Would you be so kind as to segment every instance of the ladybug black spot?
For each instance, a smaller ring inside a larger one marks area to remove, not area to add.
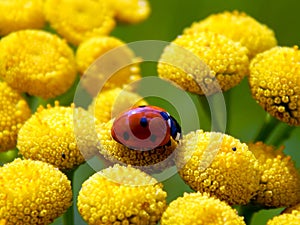
[[[146,117],[142,117],[140,120],[140,125],[143,127],[147,127],[148,123],[147,118]]]
[[[235,151],[236,151],[236,147],[232,147],[232,150]]]
[[[151,135],[150,138],[151,142],[155,142],[155,141],[157,137],[155,135]]]
[[[129,140],[129,136],[130,137],[128,133],[129,132],[124,132],[123,135],[124,140],[127,140],[125,141]]]

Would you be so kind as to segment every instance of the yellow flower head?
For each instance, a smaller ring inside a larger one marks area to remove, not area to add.
[[[96,127],[96,132],[97,130],[98,137],[100,144],[100,153],[106,158],[113,162],[122,162],[134,166],[153,166],[154,171],[159,171],[174,164],[173,160],[167,160],[169,156],[173,153],[177,146],[177,142],[171,138],[171,146],[164,146],[158,147],[154,149],[148,150],[140,150],[130,149],[114,140],[111,135],[111,130],[113,122],[113,119],[105,123],[104,123]],[[147,168],[148,169],[151,171],[151,169]]]
[[[130,91],[124,90],[120,88],[116,88],[108,90],[99,93],[93,100],[91,104],[88,109],[90,113],[94,115],[98,122],[105,122],[105,123],[112,119],[113,117],[127,109],[132,107],[135,106],[141,105],[145,105],[149,104],[144,100],[143,101],[142,97],[135,93]]]
[[[277,41],[273,31],[265,25],[260,23],[245,13],[236,11],[230,12],[226,11],[222,13],[214,14],[209,16],[203,20],[194,23],[189,27],[184,30],[184,34],[191,34],[203,31],[210,31],[218,33],[226,36],[234,41],[240,42],[243,46],[247,47],[249,51],[248,54],[249,58],[253,57],[258,53],[262,52],[273,47],[277,45]]]
[[[249,150],[247,145],[228,135],[214,132],[204,132],[200,129],[195,132],[191,132],[184,136],[180,147],[176,154],[176,163],[179,169],[179,174],[188,185],[193,189],[200,192],[206,192],[213,196],[225,201],[231,205],[238,204],[247,204],[258,189],[260,177],[260,173],[258,167],[258,163],[253,153]]]
[[[20,31],[14,32],[1,39],[0,44],[0,78],[2,78],[11,86],[21,92],[26,92],[31,95],[35,95],[44,98],[50,98],[55,97],[67,91],[74,82],[76,75],[76,67],[74,54],[71,48],[67,45],[65,41],[61,39],[57,36],[41,30],[22,30]]]
[[[300,202],[296,204],[285,209],[282,213],[291,213],[295,210],[300,212]]]
[[[77,206],[80,213],[83,218],[89,225],[120,224],[143,224],[156,225],[166,207],[166,194],[161,183],[157,183],[155,179],[135,168],[117,165],[105,169],[93,175],[87,180],[83,184],[78,196]]]
[[[31,113],[30,109],[26,101],[22,98],[20,94],[10,87],[4,82],[0,82],[0,152],[10,150],[16,146],[17,139],[17,135],[19,130],[25,121],[30,117]]]
[[[118,21],[131,24],[138,23],[143,21],[148,18],[151,10],[148,0],[107,0],[111,5],[115,12],[115,17]]]
[[[37,225],[40,224],[50,224],[55,219],[64,213],[71,204],[72,198],[72,191],[70,182],[64,174],[56,168],[46,163],[38,161],[15,159],[14,161],[1,167],[0,168],[0,184],[1,188],[0,197],[0,220],[2,219],[6,220],[6,225],[25,224]]]
[[[252,95],[261,106],[270,114],[280,120],[291,125],[296,126],[300,125],[300,81],[298,74],[300,73],[300,67],[299,63],[300,57],[300,52],[297,46],[292,48],[288,47],[275,47],[269,50],[259,54],[251,61],[249,81],[251,89]]]
[[[300,212],[296,211],[291,212],[293,213],[287,214],[283,214],[276,216],[268,221],[266,225],[299,225],[300,217]]]
[[[43,0],[11,0],[7,1],[0,1],[0,36],[3,36],[15,31],[23,29],[30,29],[28,28],[37,29],[41,28],[45,25],[45,20],[43,10]]]
[[[184,196],[172,201],[166,210],[163,214],[161,221],[161,225],[189,225],[193,224],[218,225],[245,225],[245,222],[243,221],[243,217],[238,216],[237,211],[222,201],[213,197],[211,197],[206,193],[184,193]]]
[[[283,152],[284,147],[276,150],[274,147],[261,143],[263,142],[258,142],[254,144],[252,143],[248,145],[250,150],[251,150],[257,159],[259,163],[259,168],[262,173],[259,186],[259,190],[255,198],[255,202],[262,205],[270,207],[287,207],[295,204],[300,202],[300,175],[295,166],[290,156],[286,156]]]
[[[102,0],[88,0],[84,1],[80,0],[45,0],[45,15],[51,26],[62,36],[69,42],[75,45],[77,45],[84,40],[90,37],[109,34],[115,25],[114,17],[113,11],[107,2]]]
[[[61,169],[71,169],[79,165],[85,161],[85,158],[88,158],[95,154],[96,150],[96,134],[93,128],[95,124],[94,118],[88,112],[81,108],[76,108],[72,105],[68,107],[59,106],[57,101],[54,107],[48,105],[47,108],[39,107],[36,113],[29,119],[26,122],[20,130],[18,137],[18,142],[17,146],[22,157],[46,162],[52,164]]]
[[[221,90],[225,91],[237,85],[244,77],[247,74],[249,62],[247,54],[247,49],[238,42],[235,42],[225,36],[211,32],[201,32],[193,34],[184,34],[177,37],[164,51],[160,59],[158,66],[158,73],[160,77],[174,82],[184,89],[193,93],[210,95]]]
[[[0,225],[6,225],[7,224],[5,219],[1,219],[0,221]]]

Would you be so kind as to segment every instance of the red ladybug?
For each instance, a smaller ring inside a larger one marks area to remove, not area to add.
[[[158,147],[171,144],[170,137],[177,141],[181,138],[181,128],[177,121],[171,116],[168,112],[161,108],[156,106],[140,106],[138,107],[132,108],[122,113],[116,117],[113,123],[111,130],[111,134],[114,140],[122,144],[131,149],[140,150],[149,150]]]

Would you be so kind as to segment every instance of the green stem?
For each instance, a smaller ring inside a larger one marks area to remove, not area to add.
[[[294,126],[288,126],[290,125],[283,123],[285,124],[280,124],[276,130],[276,134],[269,139],[268,139],[267,143],[272,145],[275,146],[280,146],[285,140],[289,139],[296,127]]]
[[[63,225],[74,225],[74,203],[75,205],[74,199],[74,195],[73,198],[72,204],[67,210],[64,214],[63,217]],[[74,174],[76,169],[71,170],[66,172],[65,173],[70,181],[71,181],[71,184],[73,193],[74,193],[73,186]]]
[[[239,210],[239,214],[244,217],[244,222],[245,220],[246,225],[250,225],[253,218],[253,216],[254,214],[262,209],[263,209],[263,207],[259,205],[247,204],[249,205],[241,206],[240,206]]]
[[[267,112],[264,123],[258,134],[254,140],[254,142],[261,141],[265,142],[270,136],[273,131],[280,123],[281,122],[277,119],[273,117],[269,114]]]

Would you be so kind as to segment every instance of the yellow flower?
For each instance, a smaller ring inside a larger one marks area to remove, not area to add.
[[[249,58],[253,57],[258,53],[262,52],[271,48],[277,45],[277,41],[273,31],[265,25],[260,23],[256,20],[250,16],[243,12],[234,11],[232,12],[225,11],[224,13],[213,14],[202,20],[198,22],[195,22],[189,27],[184,30],[184,34],[191,34],[203,31],[210,31],[218,33],[226,36],[234,41],[240,42],[243,46],[247,47],[249,51],[248,54]]]
[[[115,12],[115,17],[118,21],[131,24],[138,23],[143,21],[148,18],[151,10],[148,0],[107,0],[111,5]]]
[[[72,105],[68,107],[59,106],[58,101],[53,108],[49,104],[46,109],[42,107],[38,108],[36,113],[29,119],[28,119],[19,132],[17,146],[21,155],[26,158],[43,161],[54,165],[62,170],[71,169],[81,164],[88,158],[95,154],[97,145],[96,140],[96,134],[93,128],[95,125],[94,117],[82,108],[76,108]]]
[[[158,66],[158,73],[160,77],[174,82],[184,89],[193,93],[210,95],[221,90],[225,91],[239,84],[240,82],[248,72],[248,66],[249,62],[247,54],[247,49],[238,42],[235,42],[225,36],[211,32],[201,32],[193,34],[184,34],[177,37],[170,45],[166,47],[160,59]]]
[[[189,225],[193,224],[206,225],[245,225],[245,222],[243,221],[243,217],[238,216],[237,211],[229,206],[224,202],[217,199],[209,196],[209,194],[205,193],[202,194],[198,192],[199,193],[184,193],[184,196],[172,201],[166,210],[163,214],[161,221],[161,225]]]
[[[230,205],[239,204],[247,204],[257,191],[259,186],[260,174],[258,167],[258,163],[253,153],[249,150],[247,145],[232,137],[221,133],[213,132],[203,132],[201,129],[194,132],[191,132],[184,136],[180,147],[176,154],[176,164],[179,170],[179,174],[188,185],[193,189],[200,192],[206,192],[213,196],[225,201]]]
[[[84,40],[90,37],[109,34],[115,25],[114,17],[113,11],[107,2],[102,0],[88,0],[84,1],[78,0],[45,0],[45,15],[51,26],[62,36],[69,42],[75,45],[77,45]]]
[[[287,208],[282,212],[284,213],[290,213],[295,210],[300,212],[300,202],[296,204]]]
[[[100,153],[109,160],[113,162],[122,162],[134,166],[154,166],[151,168],[146,168],[150,171],[154,170],[156,171],[160,171],[174,164],[175,163],[167,158],[173,153],[177,146],[177,142],[171,138],[171,146],[164,146],[149,150],[136,150],[130,149],[114,140],[111,135],[111,128],[114,120],[111,120],[96,127],[96,130],[100,144]]]
[[[256,196],[254,201],[259,204],[270,207],[286,207],[294,205],[300,201],[300,175],[295,167],[293,162],[290,156],[286,156],[283,152],[284,148],[275,149],[274,147],[265,144],[261,142],[254,143],[256,144],[251,143],[248,145],[250,150],[251,150],[257,159],[259,163],[259,169],[261,170],[262,174],[260,181],[259,190]]]
[[[297,46],[292,47],[294,48],[286,47],[275,47],[269,50],[259,54],[250,62],[250,74],[249,79],[252,95],[261,106],[270,114],[280,120],[291,125],[296,126],[300,126],[300,104],[299,100],[300,88],[300,81],[297,76],[300,72],[300,67],[299,63],[300,57],[300,52]]]
[[[25,224],[37,225],[40,224],[50,224],[55,219],[64,213],[71,204],[72,198],[72,191],[70,182],[64,174],[53,166],[43,162],[30,160],[15,159],[14,161],[1,167],[0,168],[0,185],[1,189],[0,196],[0,220],[2,219],[6,220],[6,225]]]
[[[11,86],[21,92],[26,92],[31,95],[35,95],[44,98],[53,98],[67,91],[74,82],[76,75],[76,68],[74,54],[71,48],[67,45],[65,41],[61,39],[57,36],[44,31],[36,30],[23,30],[21,31],[14,32],[1,39],[0,44],[0,78],[2,78]]]
[[[98,94],[96,98],[94,98],[92,103],[91,104],[88,109],[90,113],[94,115],[96,119],[100,122],[107,122],[117,115],[118,114],[129,108],[133,106],[145,105],[149,104],[144,100],[143,101],[142,97],[135,93],[130,91],[124,90],[120,88],[115,88],[113,89],[107,90],[102,92]]]
[[[87,180],[83,184],[78,196],[77,206],[80,213],[83,218],[89,225],[114,224],[143,224],[156,225],[166,207],[166,192],[162,189],[163,185],[150,176],[137,169],[130,167],[116,165],[105,169],[93,175]]]
[[[27,29],[32,28],[38,29],[44,27],[45,21],[43,10],[43,0],[11,0],[9,1],[0,1],[0,36],[3,36],[15,31],[23,29]]]
[[[7,224],[5,219],[1,219],[0,221],[0,225],[6,225]]]
[[[17,135],[19,130],[25,121],[30,117],[31,113],[30,109],[26,101],[22,98],[20,94],[10,87],[4,82],[0,82],[0,152],[9,150],[15,147],[17,142]]]
[[[272,219],[270,219],[267,223],[267,225],[299,225],[300,217],[300,212],[296,211],[294,211],[290,214],[283,214],[276,216]]]

